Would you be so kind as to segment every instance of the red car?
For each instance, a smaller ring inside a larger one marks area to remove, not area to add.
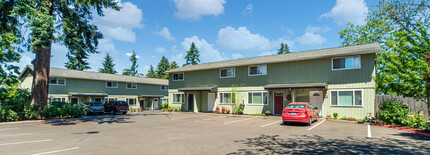
[[[129,109],[129,106],[127,102],[123,101],[111,101],[104,104],[105,110],[105,112],[111,112],[109,113],[113,114],[119,113],[126,114]]]
[[[313,121],[317,121],[318,117],[318,112],[316,107],[313,107],[313,105],[309,103],[305,102],[294,102],[296,103],[291,103],[286,106],[283,110],[282,115],[283,123],[286,124],[289,122],[295,122],[306,123],[309,125],[311,125]]]

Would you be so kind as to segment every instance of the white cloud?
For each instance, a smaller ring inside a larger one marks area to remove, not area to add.
[[[329,27],[325,27],[313,26],[309,26],[306,28],[306,32],[316,33],[320,32],[324,32],[324,33],[329,31],[332,29]]]
[[[157,32],[153,32],[156,34],[160,36],[165,38],[166,39],[170,41],[174,41],[175,39],[174,35],[173,37],[172,35],[167,27],[163,27],[162,30],[161,30]]]
[[[319,34],[318,34],[311,32],[306,31],[303,35],[297,38],[297,40],[301,45],[310,46],[319,46],[326,42],[326,38]]]
[[[221,56],[220,52],[215,48],[213,44],[209,44],[205,39],[200,39],[196,36],[191,36],[193,37],[185,38],[184,40],[181,44],[183,48],[183,51],[188,51],[190,48],[191,43],[194,42],[195,45],[200,52],[200,59],[201,63],[210,62],[220,61],[228,59],[225,57]]]
[[[369,10],[364,1],[365,0],[336,0],[336,4],[335,5],[331,10],[330,12],[322,14],[319,18],[333,18],[334,22],[339,25],[342,26],[349,22],[354,24],[358,24],[360,25],[365,24],[365,20],[368,12]]]
[[[252,13],[253,9],[253,5],[252,4],[248,4],[242,12],[243,15],[248,15]]]
[[[235,51],[263,51],[268,50],[272,48],[271,43],[268,39],[261,35],[257,33],[258,34],[253,34],[245,27],[240,27],[236,29],[232,27],[228,26],[219,30],[217,40],[216,42],[218,46],[226,50]]]
[[[161,53],[167,52],[166,51],[166,49],[162,47],[157,47],[155,51]]]
[[[232,59],[237,59],[244,58],[243,55],[242,55],[238,53],[233,53],[232,55]]]
[[[191,19],[195,20],[200,18],[203,15],[212,15],[216,16],[223,13],[224,11],[224,7],[223,5],[227,2],[224,0],[173,0],[177,9],[177,11],[175,14],[181,18],[187,19]]]
[[[127,56],[131,57],[133,53],[126,53]],[[140,56],[138,55],[136,55],[136,58],[140,58]]]
[[[22,53],[19,62],[9,63],[6,64],[11,64],[15,66],[18,66],[19,67],[19,71],[23,71],[24,68],[28,65],[32,65],[31,62],[34,58],[34,54],[29,52],[25,52],[27,53]]]
[[[103,9],[105,16],[101,17],[95,14],[94,22],[98,27],[105,37],[107,39],[113,39],[121,41],[130,42],[136,42],[136,36],[132,29],[137,28],[143,28],[142,20],[143,22],[143,15],[142,11],[137,6],[130,2],[125,2],[123,3],[119,0],[119,6],[123,8],[119,11],[112,9]]]
[[[183,66],[181,65],[185,64],[185,60],[184,57],[185,57],[183,53],[177,53],[179,54],[172,55],[170,58],[171,61],[176,61],[178,65],[179,66]]]
[[[260,56],[264,56],[273,55],[277,54],[277,51],[264,51],[266,52],[262,52],[260,55]]]

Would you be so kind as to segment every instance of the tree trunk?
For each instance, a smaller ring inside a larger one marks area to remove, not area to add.
[[[47,49],[42,49],[35,52],[35,58],[32,62],[32,63],[34,67],[34,72],[32,89],[31,98],[31,105],[39,105],[41,106],[39,110],[41,111],[47,104],[48,98],[48,93],[49,87],[48,83],[49,79],[50,61],[51,55],[51,49],[49,48]]]

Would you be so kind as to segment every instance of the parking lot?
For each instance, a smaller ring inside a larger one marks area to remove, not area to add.
[[[0,123],[0,146],[1,154],[279,154],[284,153],[297,154],[337,153],[342,154],[346,153],[363,154],[428,154],[430,150],[430,138],[398,130],[343,121],[325,120],[321,119],[310,127],[303,124],[295,124],[283,125],[280,116],[271,116],[267,117],[242,115],[230,115],[206,113],[189,113],[185,112],[169,113],[162,113],[158,111],[146,111],[137,113],[130,113],[126,115],[113,115],[87,116],[82,119],[74,119]]]

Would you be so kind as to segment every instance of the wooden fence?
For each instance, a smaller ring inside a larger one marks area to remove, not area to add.
[[[395,95],[376,95],[375,102],[375,116],[378,117],[379,115],[379,105],[383,103],[383,101],[392,100],[396,100],[402,102],[409,107],[410,111],[412,112],[419,113],[423,113],[426,118],[426,120],[429,120],[429,116],[426,103],[422,102],[423,101],[418,101],[412,98],[407,97],[405,98],[401,96]]]

